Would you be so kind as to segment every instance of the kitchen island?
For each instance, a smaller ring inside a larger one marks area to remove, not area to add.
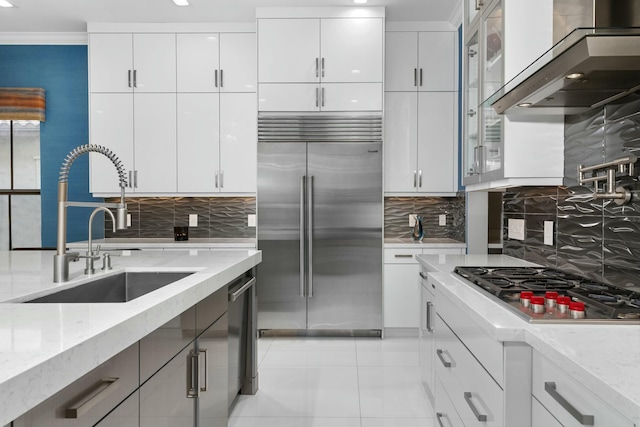
[[[256,266],[261,260],[261,252],[254,250],[221,250],[162,251],[131,251],[128,256],[113,257],[113,270],[106,273],[97,268],[97,273],[90,277],[83,275],[84,262],[70,263],[70,282],[53,284],[52,277],[53,251],[23,251],[0,252],[0,345],[0,425],[5,425],[174,318],[224,287],[233,279]],[[189,276],[126,303],[24,304],[20,302],[63,289],[79,285],[105,275],[113,275],[123,271],[178,272],[194,272]]]
[[[558,369],[556,376],[560,373],[576,384],[578,392],[590,393],[599,400],[589,404],[588,398],[573,396],[573,403],[585,413],[596,412],[595,425],[601,425],[604,416],[597,413],[600,406],[620,414],[632,423],[619,425],[640,425],[640,361],[640,326],[625,324],[532,324],[519,317],[452,271],[457,266],[503,266],[510,267],[535,265],[528,262],[501,255],[447,255],[435,256],[426,255],[417,257],[423,268],[436,285],[436,313],[444,306],[448,306],[455,312],[464,314],[479,334],[489,337],[489,341],[499,343],[504,346],[527,344],[533,351],[533,393],[536,394],[536,381],[543,381],[536,376],[537,369],[551,364]],[[551,394],[541,389],[535,399],[543,400],[537,396],[547,397]],[[566,388],[561,393],[570,393]],[[504,385],[510,383],[504,378]]]

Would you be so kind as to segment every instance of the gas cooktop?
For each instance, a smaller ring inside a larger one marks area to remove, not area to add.
[[[532,323],[554,323],[565,322],[588,323],[611,323],[640,324],[640,292],[624,289],[554,269],[542,267],[471,267],[459,266],[454,269],[455,273],[461,276],[491,295],[520,316]]]

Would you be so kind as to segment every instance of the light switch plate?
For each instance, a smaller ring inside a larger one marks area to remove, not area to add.
[[[553,246],[554,244],[553,240],[554,230],[554,222],[552,221],[544,221],[544,244],[546,245]]]
[[[198,215],[196,214],[189,214],[189,227],[197,227],[198,225]]]
[[[416,214],[409,214],[409,225],[410,227],[414,227],[416,222]]]
[[[525,219],[508,219],[508,238],[518,240],[525,240]]]
[[[439,226],[446,226],[446,220],[447,222],[446,214],[440,214],[439,217]]]
[[[254,214],[249,214],[248,217],[248,227],[256,227],[256,215]]]

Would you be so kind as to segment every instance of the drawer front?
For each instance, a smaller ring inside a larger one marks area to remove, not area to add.
[[[119,404],[138,387],[138,344],[136,343],[104,363],[17,419],[12,424],[16,427],[61,427],[92,426]],[[87,400],[90,395],[94,396]]]
[[[467,315],[460,309],[455,306],[446,296],[441,294],[436,285],[437,312],[445,321],[457,336],[478,360],[501,387],[504,387],[504,350],[502,344],[494,340],[488,335]]]
[[[563,427],[563,425],[555,418],[551,414],[535,397],[532,397],[532,427]]]
[[[435,403],[435,427],[464,427],[464,425],[448,396],[443,385],[439,379],[436,379],[435,383],[437,399]]]
[[[455,335],[441,318],[436,317],[436,372],[465,426],[504,426],[503,395],[502,389],[498,385]]]
[[[384,249],[384,263],[402,263],[419,264],[415,257],[417,255],[422,255],[422,249],[416,248],[409,248],[407,249]]]
[[[595,392],[587,389],[565,373],[556,365],[538,352],[534,352],[533,359],[533,395],[564,427],[580,427],[584,425],[591,425],[595,427],[634,427],[634,423],[619,412],[601,400]],[[590,417],[593,417],[593,422],[590,424]]]

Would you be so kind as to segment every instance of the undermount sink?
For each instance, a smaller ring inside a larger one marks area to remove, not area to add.
[[[111,276],[104,277],[69,289],[63,290],[25,302],[30,303],[110,303],[127,302],[193,274],[193,272],[125,272]]]

